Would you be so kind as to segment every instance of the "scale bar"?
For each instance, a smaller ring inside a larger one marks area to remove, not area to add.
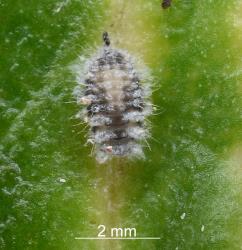
[[[75,237],[76,240],[160,240],[160,237],[125,237],[127,238],[123,237]]]

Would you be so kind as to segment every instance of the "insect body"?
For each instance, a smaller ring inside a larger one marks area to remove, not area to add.
[[[76,94],[77,98],[77,102],[84,105],[84,118],[90,126],[89,139],[94,145],[95,149],[96,158],[98,162],[102,163],[114,156],[125,157],[136,157],[140,158],[143,157],[142,143],[149,135],[146,123],[146,117],[151,113],[152,109],[149,100],[149,88],[142,86],[140,77],[134,69],[132,60],[128,53],[120,50],[111,48],[108,35],[105,31],[103,35],[104,45],[99,54],[95,56],[89,61],[86,72],[84,82],[84,88]]]

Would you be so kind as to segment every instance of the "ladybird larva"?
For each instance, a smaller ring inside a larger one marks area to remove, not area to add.
[[[147,125],[147,117],[152,113],[152,106],[150,100],[149,80],[145,85],[143,80],[148,79],[147,75],[138,73],[134,66],[134,61],[127,52],[111,47],[108,33],[104,31],[103,36],[104,45],[98,53],[86,62],[86,71],[83,78],[84,82],[78,80],[78,87],[75,92],[78,104],[84,105],[80,117],[89,124],[88,142],[93,143],[96,158],[99,163],[103,163],[113,157],[144,158],[143,152],[144,142],[149,136],[149,129]]]

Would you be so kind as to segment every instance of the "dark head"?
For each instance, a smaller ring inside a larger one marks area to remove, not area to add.
[[[108,46],[110,45],[110,41],[109,36],[107,32],[103,32],[103,40],[105,45]]]

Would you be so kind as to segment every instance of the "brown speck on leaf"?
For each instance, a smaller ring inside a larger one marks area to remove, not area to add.
[[[172,0],[163,0],[161,5],[163,9],[166,9],[170,7],[171,5]]]

